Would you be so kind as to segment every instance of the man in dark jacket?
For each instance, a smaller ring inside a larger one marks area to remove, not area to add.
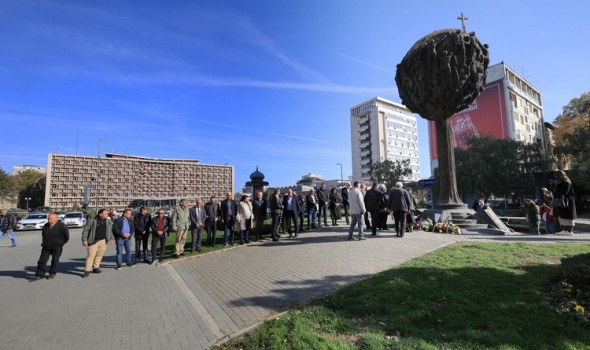
[[[317,190],[317,197],[319,205],[318,214],[317,213],[318,219],[318,226],[321,227],[322,216],[323,214],[324,226],[328,226],[327,223],[327,211],[329,200],[329,190],[326,189],[326,184],[322,183],[320,188],[318,189]]]
[[[141,252],[142,245],[143,247],[143,262],[148,263],[148,245],[149,233],[151,217],[147,212],[146,208],[142,206],[137,214],[134,219],[135,241],[135,261],[137,264],[140,260]]]
[[[349,224],[349,206],[350,208],[349,199],[349,191],[350,183],[347,182],[342,188],[341,191],[342,202],[344,210],[345,220],[346,218],[346,223]]]
[[[380,227],[379,216],[380,209],[384,208],[383,197],[379,189],[379,182],[374,181],[371,189],[366,192],[364,199],[366,210],[370,213],[371,219],[371,225],[372,235],[375,236],[378,234],[376,232],[378,227]]]
[[[234,228],[235,220],[237,213],[237,203],[234,201],[232,192],[226,192],[226,199],[222,201],[220,206],[221,216],[221,222],[225,225],[224,236],[224,247],[226,247],[231,243],[233,246],[234,242]]]
[[[403,187],[403,182],[395,182],[395,188],[391,190],[389,197],[389,201],[388,206],[389,210],[393,213],[395,223],[396,235],[403,238],[405,230],[406,217],[410,210],[411,204],[411,199],[409,194]]]
[[[216,241],[217,223],[219,215],[219,207],[216,201],[216,196],[210,196],[210,201],[204,205],[205,215],[205,226],[207,234],[207,246],[212,247],[214,246]]]
[[[12,243],[11,247],[17,247],[17,242],[16,237],[14,233],[14,229],[16,225],[16,221],[14,217],[10,214],[9,214],[7,209],[2,209],[0,212],[0,240],[4,234],[8,234],[9,238],[10,238]]]
[[[294,195],[293,190],[289,188],[286,196],[283,197],[283,203],[282,201],[283,209],[283,219],[284,217],[286,231],[288,232],[290,239],[293,235],[291,222],[293,222],[294,228],[294,237],[298,237],[299,227],[298,223],[299,203],[298,199],[296,195]]]
[[[253,207],[254,223],[254,229],[256,237],[255,240],[257,241],[262,238],[263,226],[264,222],[267,216],[267,201],[263,198],[263,194],[261,191],[257,191],[254,199],[252,202]]]
[[[132,216],[132,209],[125,209],[122,216],[115,219],[114,221],[112,230],[116,240],[117,260],[117,265],[116,270],[120,270],[122,263],[122,252],[125,248],[126,260],[126,265],[131,267],[133,264],[131,248],[132,246],[132,238],[134,231],[134,222]]]
[[[171,221],[169,217],[165,216],[165,212],[164,209],[159,209],[156,217],[151,220],[152,242],[151,260],[150,264],[155,264],[157,255],[157,246],[160,242],[160,252],[158,260],[159,262],[163,261],[165,253],[166,239],[169,234],[170,227],[171,225]]]
[[[69,240],[69,232],[67,227],[63,222],[58,220],[57,214],[51,213],[48,217],[48,222],[42,227],[42,249],[37,268],[36,275],[33,280],[39,280],[45,278],[45,269],[50,256],[52,257],[49,275],[47,278],[50,279],[54,278],[57,273],[57,268],[63,247]]]
[[[280,236],[279,235],[279,227],[283,210],[283,206],[282,201],[280,197],[280,192],[278,189],[273,192],[273,194],[270,199],[270,203],[272,222],[272,241],[278,241]]]

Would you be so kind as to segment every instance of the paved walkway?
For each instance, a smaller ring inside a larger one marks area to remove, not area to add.
[[[18,233],[19,244],[18,248],[9,248],[10,242],[6,237],[0,244],[0,349],[205,349],[298,304],[329,293],[342,286],[398,265],[408,260],[457,241],[482,241],[552,243],[590,243],[590,233],[577,234],[571,237],[522,235],[490,236],[469,233],[459,236],[418,232],[409,233],[401,240],[390,231],[365,241],[346,241],[346,228],[339,226],[300,234],[298,239],[283,239],[279,242],[266,241],[154,266],[144,264],[115,271],[114,246],[109,246],[101,274],[81,280],[86,250],[80,243],[80,230],[71,230],[72,240],[65,247],[56,279],[31,282],[40,250],[40,231]]]

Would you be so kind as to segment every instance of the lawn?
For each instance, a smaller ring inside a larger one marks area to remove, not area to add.
[[[327,297],[269,321],[243,336],[229,341],[215,349],[464,349],[590,349],[590,331],[575,323],[566,321],[548,301],[549,285],[559,280],[561,270],[560,258],[590,252],[590,245],[468,243],[449,246],[408,262],[399,267],[377,274],[366,280],[346,287]]]

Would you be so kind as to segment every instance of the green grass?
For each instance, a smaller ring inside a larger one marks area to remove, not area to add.
[[[330,296],[313,302],[310,306],[293,311],[217,348],[222,349],[534,349],[590,349],[590,332],[578,324],[566,322],[547,301],[547,287],[561,275],[560,258],[590,251],[590,245],[555,245],[478,243],[474,244],[458,244],[444,248],[408,262],[397,268],[377,274],[366,280],[343,288]]]

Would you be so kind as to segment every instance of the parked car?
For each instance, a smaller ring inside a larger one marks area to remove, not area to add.
[[[42,229],[47,221],[49,214],[45,213],[33,213],[28,215],[24,218],[20,220],[16,226],[16,230],[38,229]]]
[[[67,213],[66,213],[63,220],[65,224],[69,227],[82,227],[86,224],[86,219],[83,212],[69,212]]]
[[[65,217],[66,213],[65,211],[55,211],[55,212],[58,216],[59,219],[63,221]]]

